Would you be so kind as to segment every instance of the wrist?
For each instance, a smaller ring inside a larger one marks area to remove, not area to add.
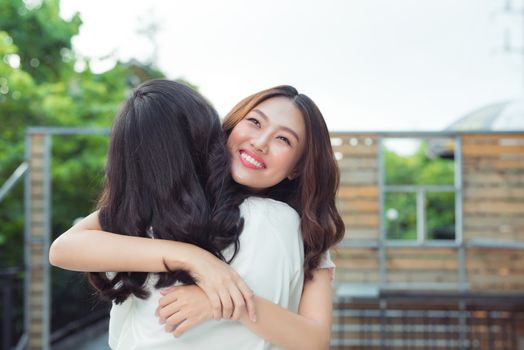
[[[170,241],[168,247],[163,246],[165,248],[161,257],[166,271],[181,270],[189,271],[193,271],[194,267],[194,259],[197,252],[198,247],[187,243],[178,242],[174,242]]]

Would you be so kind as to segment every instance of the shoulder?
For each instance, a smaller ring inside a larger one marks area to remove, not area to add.
[[[297,212],[286,203],[267,198],[255,197],[249,197],[241,204],[241,214],[245,221],[244,230],[241,237],[246,234],[246,236],[256,236],[255,240],[266,240],[270,239],[275,250],[279,252],[278,246],[291,255],[290,251],[296,250],[298,253],[303,250],[303,245],[300,230],[300,218]]]
[[[270,223],[276,223],[280,225],[284,223],[288,223],[294,225],[298,225],[300,221],[300,218],[297,212],[290,206],[286,203],[268,198],[258,197],[248,197],[241,205],[241,212],[243,216],[256,217],[264,220]]]

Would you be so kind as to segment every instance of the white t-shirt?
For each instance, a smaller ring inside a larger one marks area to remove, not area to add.
[[[298,214],[287,204],[266,198],[250,197],[243,202],[240,207],[241,215],[244,219],[244,228],[240,238],[240,248],[231,265],[257,295],[297,313],[303,286],[303,244],[299,229],[300,220]],[[230,320],[208,321],[190,330],[180,337],[176,338],[171,334],[164,331],[164,326],[159,324],[155,313],[160,295],[159,291],[153,288],[156,277],[149,275],[148,286],[151,293],[150,298],[143,300],[132,296],[120,305],[113,304],[110,315],[109,344],[112,349],[123,350],[210,350],[255,350],[278,349],[274,345],[257,336],[239,322]],[[227,258],[232,252],[230,247],[224,253]]]

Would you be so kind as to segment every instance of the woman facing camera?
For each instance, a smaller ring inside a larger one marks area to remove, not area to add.
[[[110,343],[113,348],[158,349],[177,347],[181,349],[269,349],[275,347],[305,349],[328,348],[331,318],[331,263],[326,251],[341,239],[344,228],[335,206],[335,195],[338,185],[338,172],[329,141],[329,135],[320,111],[310,99],[287,85],[262,91],[243,100],[228,115],[224,123],[230,160],[222,134],[213,129],[218,121],[215,113],[197,94],[175,83],[153,81],[138,88],[117,117],[113,129],[107,167],[106,184],[98,210],[60,236],[51,246],[50,259],[55,266],[82,271],[92,271],[91,280],[103,295],[114,301],[111,314]],[[182,90],[192,98],[183,98],[176,92],[165,94],[162,89]],[[166,325],[159,325],[154,311]],[[178,286],[163,290],[175,282]],[[178,123],[166,122],[175,117]]]

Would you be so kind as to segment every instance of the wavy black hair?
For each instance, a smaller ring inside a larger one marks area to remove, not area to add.
[[[194,244],[210,252],[222,260],[226,260],[221,251],[232,244],[235,248],[232,260],[239,248],[239,238],[243,224],[238,206],[244,198],[241,189],[232,180],[230,173],[230,162],[223,133],[217,113],[203,97],[185,85],[170,80],[153,80],[144,83],[136,89],[123,105],[114,120],[107,159],[104,189],[98,203],[100,224],[105,231],[126,235],[179,241]],[[88,279],[103,297],[121,304],[130,294],[142,299],[150,295],[145,285],[149,272],[120,272],[110,276],[105,273],[88,273]],[[187,271],[178,270],[159,274],[155,288],[167,287],[177,281],[184,283],[194,282]]]

